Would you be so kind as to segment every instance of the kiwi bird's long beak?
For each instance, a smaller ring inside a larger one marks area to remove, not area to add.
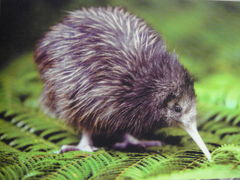
[[[184,130],[188,131],[187,132],[192,138],[202,151],[210,162],[211,160],[211,155],[208,149],[202,139],[198,132],[197,128],[196,123],[192,123],[194,124],[186,124],[188,125],[181,124],[181,126]]]

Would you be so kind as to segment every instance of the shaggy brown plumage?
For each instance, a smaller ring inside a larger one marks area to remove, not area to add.
[[[35,59],[42,79],[44,83],[44,90],[42,96],[42,103],[46,112],[64,120],[77,129],[83,128],[95,134],[106,134],[123,133],[128,132],[134,134],[140,134],[167,125],[175,124],[187,110],[181,111],[186,105],[186,108],[195,105],[195,96],[193,86],[193,82],[189,74],[186,70],[179,62],[176,55],[167,51],[166,47],[159,34],[149,27],[144,21],[120,8],[92,8],[75,11],[66,16],[62,22],[51,28],[51,29],[38,44],[35,53]],[[184,99],[185,106],[178,103],[181,99]]]

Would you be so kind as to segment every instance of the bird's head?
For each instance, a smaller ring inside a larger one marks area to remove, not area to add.
[[[197,112],[196,109],[196,103],[195,96],[189,96],[188,94],[184,93],[178,97],[175,97],[168,101],[166,106],[165,108],[167,113],[166,114],[166,118],[170,126],[177,126],[182,128],[188,133],[203,152],[210,161],[211,157],[209,151],[206,146],[198,132],[197,128],[196,117]]]
[[[166,68],[161,70],[164,78],[158,83],[156,83],[157,89],[158,90],[154,97],[155,100],[158,104],[158,111],[162,114],[158,117],[164,117],[165,123],[169,126],[177,126],[182,128],[188,133],[203,152],[210,161],[210,154],[207,148],[197,130],[196,115],[197,114],[196,107],[196,97],[194,89],[194,84],[193,80],[187,70],[180,65],[177,61],[173,61],[171,65],[164,67]]]

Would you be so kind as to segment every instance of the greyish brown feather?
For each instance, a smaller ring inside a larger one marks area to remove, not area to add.
[[[112,134],[116,132],[129,132],[136,134],[169,124],[171,120],[167,118],[166,107],[166,103],[173,96],[175,97],[180,96],[187,91],[189,96],[194,97],[193,83],[188,73],[178,61],[176,55],[167,52],[166,47],[159,34],[152,29],[141,19],[127,12],[120,8],[109,8],[94,8],[84,9],[72,12],[60,23],[54,26],[50,30],[39,43],[35,52],[35,59],[45,86],[42,96],[42,103],[47,112],[53,114],[57,117],[63,119],[71,125],[77,128],[83,128],[95,133],[100,133]]]

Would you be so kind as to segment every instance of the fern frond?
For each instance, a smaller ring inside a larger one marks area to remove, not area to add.
[[[0,119],[0,128],[1,126],[0,133],[0,140],[9,146],[13,147],[21,151],[47,151],[55,149],[58,149],[58,146],[37,136],[25,131],[21,130],[18,128],[14,126],[10,123]]]
[[[143,178],[146,180],[154,180],[158,179],[165,180],[189,179],[213,179],[234,178],[238,178],[240,177],[239,168],[234,168],[233,166],[229,165],[216,165],[214,166],[205,168],[190,170],[180,172],[176,172],[169,175],[163,175],[159,174],[159,175],[147,178]]]
[[[240,170],[240,147],[239,145],[231,144],[227,144],[229,145],[224,145],[218,148],[212,152],[212,157],[215,163],[220,164],[227,164],[232,163],[239,167]]]
[[[121,170],[117,176],[116,174],[116,179],[139,179],[150,174],[158,164],[166,159],[166,158],[158,154],[151,154],[147,155],[142,158],[142,157],[138,160],[130,165]]]
[[[86,179],[90,177],[95,175],[95,174],[103,169],[107,166],[109,166],[113,163],[117,163],[117,162],[121,161],[121,159],[117,159],[105,151],[99,151],[97,152],[92,154],[86,157],[72,160],[67,163],[64,160],[61,164],[61,161],[58,161],[61,165],[59,168],[52,172],[48,173],[48,175],[44,176],[44,179]]]

